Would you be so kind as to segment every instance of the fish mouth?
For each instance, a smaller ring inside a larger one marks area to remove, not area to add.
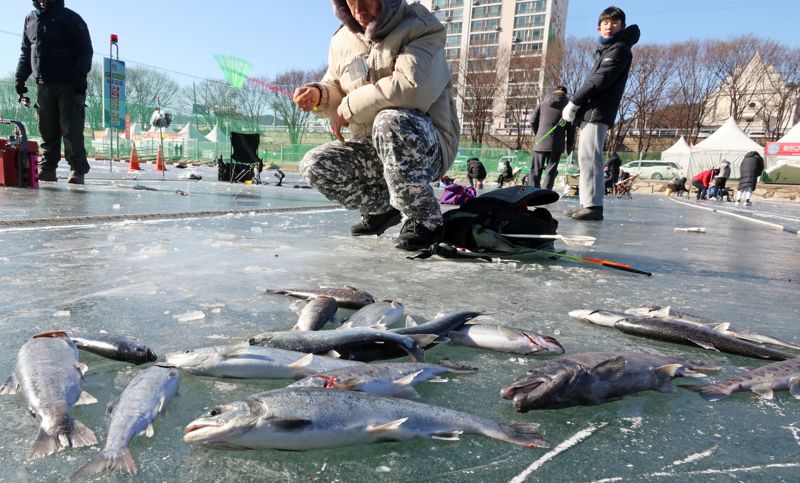
[[[152,350],[148,349],[147,350],[145,356],[146,362],[152,362],[156,361],[158,357]]]
[[[510,386],[503,388],[500,393],[502,399],[508,400],[512,399],[516,401],[519,397],[525,397],[526,394],[534,390],[545,382],[541,378],[526,382],[515,382]]]
[[[185,442],[195,442],[200,441],[212,434],[214,434],[217,430],[223,426],[223,423],[219,421],[201,420],[197,420],[192,422],[184,428],[184,434],[183,438]]]
[[[548,336],[541,337],[544,344],[536,343],[531,337],[526,334],[526,336],[533,344],[537,346],[536,350],[530,352],[525,355],[545,354],[550,355],[560,355],[565,353],[565,349],[563,347],[555,338]]]

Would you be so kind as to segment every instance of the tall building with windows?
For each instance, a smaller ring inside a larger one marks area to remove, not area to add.
[[[558,82],[554,75],[558,70],[545,69],[549,62],[560,62],[560,51],[563,44],[568,0],[416,0],[434,13],[447,28],[446,56],[454,77],[454,85],[459,89],[458,104],[465,131],[471,129],[468,115],[464,117],[465,99],[470,100],[469,84],[473,84],[472,92],[481,92],[477,89],[492,90],[494,99],[491,118],[487,123],[490,133],[509,134],[527,121],[541,93]],[[475,81],[466,79],[471,75],[475,78],[482,70],[487,75],[495,74],[500,85],[496,90],[489,86],[474,86]]]

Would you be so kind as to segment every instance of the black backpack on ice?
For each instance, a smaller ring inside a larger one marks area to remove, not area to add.
[[[553,251],[553,240],[545,239],[531,239],[512,237],[507,235],[555,235],[558,223],[547,209],[539,207],[531,210],[530,207],[553,203],[559,199],[559,195],[554,191],[528,186],[512,186],[487,192],[464,204],[458,209],[448,211],[444,213],[444,241],[413,258],[427,258],[435,254],[447,258],[477,258],[484,259],[501,258],[521,260],[542,257],[542,250]]]

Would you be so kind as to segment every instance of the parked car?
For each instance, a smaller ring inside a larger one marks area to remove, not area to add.
[[[638,174],[642,178],[656,179],[657,180],[679,178],[682,174],[680,166],[676,162],[671,162],[655,160],[635,160],[627,163],[621,166],[622,170],[634,175]]]

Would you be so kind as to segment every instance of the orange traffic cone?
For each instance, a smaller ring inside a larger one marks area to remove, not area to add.
[[[155,171],[160,172],[168,171],[167,170],[164,165],[161,147],[159,147],[157,154],[156,166]]]
[[[129,170],[133,171],[134,170],[142,170],[139,164],[139,160],[137,150],[135,144],[132,144],[129,166]]]

